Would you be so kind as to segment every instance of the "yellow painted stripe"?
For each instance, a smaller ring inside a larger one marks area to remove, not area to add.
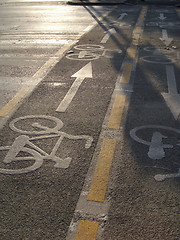
[[[116,140],[112,139],[104,139],[102,144],[100,153],[98,159],[97,164],[92,181],[89,192],[87,198],[87,200],[91,201],[104,202],[105,198],[106,191],[109,178],[110,169],[112,164],[116,142]]]
[[[94,221],[81,220],[79,224],[78,229],[77,231],[75,240],[96,240],[97,233],[99,224],[98,222]]]
[[[130,58],[134,59],[136,56],[137,50],[137,46],[132,46],[127,49],[128,58]]]
[[[134,39],[133,42],[133,44],[138,45],[139,43],[139,39]]]
[[[137,33],[135,34],[140,33],[141,33],[142,29],[143,28],[138,26],[136,27],[135,28],[133,32],[133,33]]]
[[[116,97],[115,98],[114,101],[110,115],[108,125],[107,123],[108,128],[115,129],[119,129],[121,122],[124,108],[126,97],[125,95],[118,94],[114,96]]]
[[[138,21],[137,24],[143,24],[144,23],[144,19],[142,19]]]
[[[139,39],[140,38],[140,34],[138,33],[134,33],[133,36],[133,38]]]
[[[129,83],[131,75],[132,70],[133,68],[133,64],[131,63],[127,63],[123,65],[123,71],[120,79],[120,83],[127,83],[125,84]]]
[[[0,117],[3,117],[8,116],[11,112],[16,106],[24,97],[28,92],[29,90],[29,88],[22,88],[7,104],[1,109],[0,110]]]

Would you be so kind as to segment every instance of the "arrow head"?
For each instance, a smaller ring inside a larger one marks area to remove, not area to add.
[[[176,120],[177,120],[180,114],[180,94],[176,94],[162,93],[162,95],[166,103],[169,108],[175,119]]]
[[[160,20],[164,20],[168,17],[164,17],[163,16],[159,17]]]
[[[163,13],[160,13],[160,17],[157,17],[161,20],[165,20],[167,17],[165,17]]]
[[[72,77],[84,79],[85,78],[90,78],[94,77],[92,75],[92,65],[90,61],[89,63],[82,68],[77,72],[70,77]]]
[[[162,37],[164,38],[158,38],[163,42],[165,42],[163,43],[167,46],[171,45],[170,44],[173,40],[173,38],[166,38]]]
[[[122,13],[118,19],[121,20],[127,15],[129,14],[125,13]]]

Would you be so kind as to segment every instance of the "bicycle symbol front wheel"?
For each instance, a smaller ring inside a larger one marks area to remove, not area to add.
[[[9,165],[14,164],[12,163],[19,161],[17,162],[24,161],[34,161],[34,162],[31,166],[25,167],[20,168],[20,169],[0,168],[0,173],[5,174],[11,174],[9,175],[18,174],[22,174],[31,172],[36,170],[41,167],[43,163],[43,159],[41,155],[36,151],[32,149],[24,147],[22,151],[20,152],[23,152],[31,156],[19,157],[13,157],[15,158],[11,159],[11,162],[5,164]],[[8,150],[11,148],[8,146],[6,147],[2,147],[1,146],[0,151]]]
[[[11,121],[9,125],[12,130],[21,134],[36,135],[41,135],[53,133],[57,133],[63,126],[63,122],[59,119],[55,117],[43,115],[27,115],[29,116],[25,116],[17,118]]]
[[[97,54],[89,51],[85,51],[87,52],[83,52],[83,54],[81,53],[78,54],[74,53],[76,54],[71,54],[65,57],[71,60],[89,61],[98,59],[98,58],[101,56]]]
[[[84,44],[86,45],[78,45],[73,48],[79,50],[84,51],[95,51],[104,50],[104,46],[100,45],[88,44]]]

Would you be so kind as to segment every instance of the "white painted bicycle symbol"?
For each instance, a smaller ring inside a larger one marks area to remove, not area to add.
[[[0,151],[8,151],[4,158],[3,163],[8,165],[15,162],[30,161],[32,165],[22,168],[18,169],[14,169],[6,168],[8,169],[0,168],[0,173],[7,174],[19,174],[31,172],[36,170],[42,166],[44,160],[48,159],[55,162],[54,168],[68,168],[70,164],[72,159],[71,157],[67,157],[63,159],[57,156],[56,155],[57,151],[61,144],[64,138],[75,140],[83,139],[86,141],[85,146],[86,149],[90,148],[93,141],[92,137],[85,135],[72,135],[59,131],[63,126],[63,122],[59,119],[51,116],[41,115],[28,115],[30,116],[21,117],[17,118],[10,122],[9,127],[14,131],[23,134],[16,138],[11,146],[1,146]],[[46,152],[32,142],[38,140],[48,139],[57,138],[58,139],[50,154]],[[29,129],[27,131],[23,126],[32,121],[34,122],[29,125]],[[33,137],[29,137],[28,135],[37,135]],[[38,123],[39,120],[45,124]],[[48,123],[51,127],[46,126]],[[21,155],[25,152],[25,156]]]
[[[151,55],[144,56],[140,58],[142,60],[149,63],[158,64],[171,64],[179,60],[179,52],[173,49],[169,50],[165,49],[157,49],[154,47],[145,47],[144,49],[145,51],[150,53]]]
[[[173,128],[164,126],[154,125],[147,125],[145,126],[136,127],[130,131],[130,136],[136,141],[142,144],[149,146],[149,149],[147,154],[150,159],[155,160],[160,160],[164,158],[165,158],[165,149],[171,149],[175,146],[174,145],[170,144],[165,144],[164,145],[163,140],[168,138],[168,136],[163,135],[159,130],[163,130],[169,131],[173,132],[177,134],[180,134],[180,130],[178,129]],[[180,177],[180,163],[173,162],[177,165],[179,165],[178,171],[177,173],[167,174],[158,174],[154,177],[156,181],[162,181],[168,178],[173,178]],[[145,129],[145,130],[150,129],[158,129],[158,130],[158,131],[153,131],[151,141],[147,141],[138,136],[138,132]],[[180,141],[177,141],[176,146],[180,146]]]
[[[73,60],[88,61],[90,61],[98,59],[101,57],[109,58],[113,58],[114,54],[116,53],[120,54],[122,51],[119,49],[112,50],[110,49],[105,49],[104,46],[100,45],[87,44],[83,45],[78,45],[74,47],[74,49],[80,51],[77,53],[71,53],[66,56],[66,58]]]

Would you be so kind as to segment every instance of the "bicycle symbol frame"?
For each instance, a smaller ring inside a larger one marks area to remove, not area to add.
[[[100,45],[86,44],[84,45],[78,45],[74,47],[74,49],[80,51],[77,53],[72,53],[67,55],[66,58],[70,59],[71,60],[88,61],[90,61],[98,59],[101,57],[109,58],[113,58],[114,53],[119,53],[119,54],[123,51],[119,49],[112,50],[110,49],[105,49],[104,46]]]
[[[44,160],[48,159],[55,162],[54,168],[68,168],[71,162],[72,158],[70,157],[63,159],[57,156],[56,155],[58,149],[64,138],[66,138],[74,140],[78,140],[82,139],[86,140],[85,147],[87,149],[91,147],[93,141],[92,137],[85,135],[72,135],[59,131],[63,126],[63,122],[59,119],[51,116],[41,115],[28,115],[30,116],[20,117],[15,119],[11,121],[9,125],[12,130],[21,134],[23,134],[16,138],[11,146],[1,146],[0,151],[8,151],[2,163],[9,164],[18,161],[33,161],[34,163],[30,166],[19,169],[8,169],[0,168],[0,173],[7,174],[17,174],[28,173],[36,170],[42,166]],[[50,128],[42,125],[36,122],[30,125],[32,127],[39,130],[25,130],[21,129],[16,126],[17,122],[28,120],[34,120],[37,119],[43,119],[50,121],[56,125]],[[33,143],[31,142],[35,140],[47,139],[48,138],[58,138],[58,139],[50,154],[46,152]],[[25,152],[27,156],[22,157],[17,155],[21,152]],[[26,135],[36,135],[38,136],[30,137]]]

